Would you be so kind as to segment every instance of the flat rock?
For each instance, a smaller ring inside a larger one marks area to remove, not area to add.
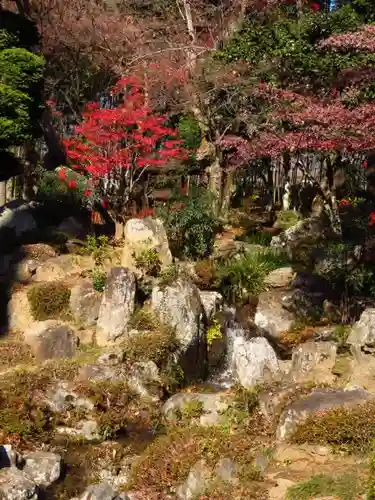
[[[0,497],[4,500],[37,500],[39,491],[36,483],[31,480],[21,471],[15,467],[8,468],[0,469]]]
[[[186,480],[184,484],[180,486],[177,490],[177,496],[178,500],[192,500],[198,496],[203,495],[206,490],[209,486],[212,480],[212,475],[211,471],[204,460],[201,460],[192,467]]]
[[[37,451],[30,453],[24,457],[25,459],[25,464],[23,470],[24,474],[37,484],[39,486],[48,487],[60,478],[62,471],[62,459],[60,455],[48,452]]]
[[[298,400],[285,408],[280,419],[276,434],[277,438],[282,441],[288,439],[294,432],[298,425],[302,424],[310,415],[327,410],[343,407],[354,407],[365,403],[375,397],[374,395],[360,388],[355,388],[351,389],[317,389],[313,391],[306,398]]]
[[[227,393],[221,392],[216,393],[179,393],[172,396],[166,401],[162,409],[162,412],[167,422],[176,423],[183,412],[195,406],[201,410],[194,420],[196,420],[201,425],[218,425],[221,421],[222,417],[222,413],[228,409],[230,404],[230,398]]]
[[[37,360],[42,361],[57,358],[73,358],[76,354],[76,344],[77,344],[75,332],[70,326],[55,320],[47,320],[45,321],[35,322],[29,329],[25,331],[24,336],[25,342],[30,345],[32,352]]]
[[[265,285],[271,288],[282,288],[286,287],[290,284],[293,279],[295,275],[293,268],[289,267],[283,267],[270,272],[265,279]]]

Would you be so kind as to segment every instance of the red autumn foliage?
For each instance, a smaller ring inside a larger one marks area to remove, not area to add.
[[[321,47],[333,48],[344,52],[349,50],[354,51],[361,51],[375,52],[375,25],[363,25],[360,30],[353,32],[349,32],[337,35],[334,35],[320,42]]]
[[[159,167],[167,164],[171,161],[182,160],[186,158],[186,153],[176,131],[166,126],[166,117],[157,115],[144,103],[144,94],[135,78],[120,80],[112,91],[117,94],[123,93],[124,97],[119,106],[111,109],[103,109],[96,103],[90,103],[83,114],[83,121],[75,127],[75,136],[64,141],[69,159],[73,162],[72,168],[93,179],[94,183],[113,174],[117,174],[129,195],[135,184],[145,170],[151,167]]]

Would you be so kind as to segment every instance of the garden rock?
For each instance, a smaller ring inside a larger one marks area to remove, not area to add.
[[[204,460],[201,460],[195,464],[190,471],[187,479],[184,484],[179,487],[177,491],[177,498],[180,500],[191,500],[195,498],[200,495],[203,495],[210,484],[212,480],[212,475],[211,471]]]
[[[58,227],[57,230],[69,239],[82,240],[86,239],[88,233],[84,226],[78,221],[76,217],[72,216],[63,220]]]
[[[321,383],[332,383],[335,377],[332,372],[336,361],[337,347],[335,343],[331,342],[317,342],[309,341],[298,346],[293,350],[292,357],[292,365],[290,373],[291,379],[296,382],[305,381],[313,381]]]
[[[89,486],[85,491],[79,498],[79,500],[114,500],[119,498],[119,493],[115,490],[114,490],[110,484],[106,482],[103,482],[98,484]]]
[[[134,256],[139,256],[144,250],[155,250],[160,260],[162,266],[168,266],[172,264],[172,255],[170,251],[166,232],[161,220],[148,217],[142,219],[131,219],[127,221],[124,230],[124,244],[121,261],[121,265],[130,269],[136,271],[135,261]]]
[[[62,471],[62,459],[60,455],[48,452],[36,451],[25,456],[25,464],[23,470],[24,474],[39,486],[48,487],[60,478]]]
[[[64,435],[71,436],[84,439],[88,441],[96,441],[100,440],[101,436],[99,431],[99,427],[98,423],[94,420],[80,420],[75,427],[68,427],[64,426],[55,428],[59,434]]]
[[[351,389],[317,389],[311,392],[309,396],[303,399],[297,401],[286,407],[280,419],[276,434],[278,440],[287,440],[294,432],[298,425],[302,424],[310,415],[327,410],[343,407],[354,407],[362,404],[374,398],[374,395],[360,388],[355,388]]]
[[[38,225],[36,220],[32,213],[33,205],[30,203],[26,203],[15,199],[14,201],[10,202],[3,207],[0,213],[0,240],[3,245],[11,244],[15,242],[21,243],[24,238],[37,231]]]
[[[208,426],[211,425],[216,425],[220,423],[222,415],[229,407],[230,403],[230,399],[227,393],[219,392],[217,393],[178,393],[169,398],[165,403],[162,409],[164,417],[168,423],[177,423],[179,419],[184,417],[197,420],[200,425]]]
[[[285,383],[279,387],[266,389],[260,392],[258,396],[259,406],[260,410],[266,419],[272,421],[280,412],[288,401],[289,398],[293,397],[293,396],[300,387],[296,384],[291,384]]]
[[[221,309],[223,302],[223,296],[219,293],[215,291],[203,291],[199,290],[200,297],[207,319],[211,319]]]
[[[31,480],[21,471],[15,467],[8,468],[0,469],[0,497],[4,500],[37,500],[39,491],[37,485]]]
[[[79,380],[106,381],[125,381],[129,375],[129,371],[127,367],[123,362],[123,353],[121,349],[108,352],[103,354],[94,362],[86,365],[82,365],[79,370],[78,377]]]
[[[134,274],[128,269],[121,267],[116,267],[111,269],[108,275],[99,312],[99,317],[97,323],[97,341],[98,345],[103,346],[113,342],[127,333],[128,324],[134,311],[135,302],[136,282]]]
[[[96,324],[99,314],[99,310],[102,298],[101,294],[94,289],[90,281],[83,281],[72,287],[70,298],[70,309],[74,319],[80,325],[87,327],[93,326]]]
[[[260,294],[254,320],[255,325],[263,329],[276,343],[280,341],[280,335],[290,330],[295,320],[294,315],[283,307],[283,304],[289,295],[282,291],[274,290],[275,291],[264,292]]]
[[[205,315],[198,289],[190,280],[179,279],[172,285],[163,287],[155,286],[152,291],[152,308],[163,323],[169,325],[175,329],[176,337],[180,344],[180,352],[179,361],[187,379],[202,378],[205,374],[207,356]]]
[[[150,361],[138,362],[134,363],[131,367],[127,378],[127,382],[130,389],[145,399],[153,401],[158,401],[163,397],[162,382],[157,365],[153,361],[149,360]]]
[[[37,360],[42,361],[49,359],[60,358],[73,358],[76,354],[76,336],[74,331],[67,325],[54,320],[45,320],[47,321],[36,322],[24,333],[25,342],[30,345],[32,352]]]
[[[216,478],[226,483],[231,483],[236,484],[239,480],[236,473],[238,473],[236,464],[229,458],[223,458],[218,461],[215,468]]]
[[[261,382],[270,381],[274,380],[280,376],[280,367],[275,352],[269,343],[265,338],[254,338],[246,341],[243,337],[238,337],[234,339],[233,348],[233,360],[235,373],[241,385],[249,390]]]
[[[8,320],[9,328],[14,331],[23,332],[27,331],[34,323],[34,319],[31,312],[30,304],[28,299],[26,290],[20,290],[12,293],[11,299],[8,303]]]
[[[279,235],[272,238],[270,247],[283,249],[287,250],[290,257],[295,257],[299,255],[297,254],[307,248],[312,248],[316,247],[318,243],[329,239],[333,236],[331,227],[327,217],[312,217],[300,221],[295,225],[286,230]]]
[[[69,383],[65,381],[59,381],[55,386],[48,390],[46,394],[45,399],[46,404],[50,407],[52,411],[56,412],[63,413],[72,408],[79,408],[85,410],[92,411],[94,408],[94,404],[88,399],[83,397],[78,394],[71,388]]]
[[[367,308],[362,313],[359,320],[355,323],[348,337],[347,342],[349,344],[363,348],[370,347],[375,347],[375,308]]]
[[[93,260],[90,256],[66,255],[61,255],[50,259],[41,264],[36,271],[35,275],[33,277],[33,281],[40,282],[49,282],[62,280],[75,275],[78,275],[93,268],[94,264]]]
[[[265,279],[265,286],[272,288],[283,288],[288,286],[293,279],[295,275],[295,273],[291,267],[284,267],[271,271]]]

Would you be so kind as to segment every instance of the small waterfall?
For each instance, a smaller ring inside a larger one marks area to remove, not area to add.
[[[234,361],[234,356],[233,352],[234,342],[236,338],[246,338],[248,335],[246,330],[235,319],[235,308],[229,308],[225,310],[226,321],[225,328],[226,352],[225,361],[222,367],[214,374],[209,378],[209,383],[224,389],[230,388],[234,383],[236,379]]]

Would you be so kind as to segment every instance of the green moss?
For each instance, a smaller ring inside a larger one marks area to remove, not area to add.
[[[40,321],[60,317],[68,312],[70,295],[70,289],[64,284],[60,282],[48,282],[46,283],[39,283],[34,285],[28,290],[27,295],[30,306],[31,312],[35,320]]]
[[[294,486],[289,489],[287,495],[287,500],[308,500],[314,497],[327,496],[333,496],[341,500],[352,500],[358,497],[363,492],[361,479],[355,473],[346,473],[337,476],[325,475],[320,475],[314,476],[309,480]]]
[[[292,437],[292,441],[296,443],[314,443],[335,446],[344,451],[361,453],[369,451],[375,438],[375,402],[371,401],[367,403],[353,408],[339,408],[323,412],[310,416],[296,431]]]
[[[292,210],[287,210],[289,211],[282,211],[278,213],[277,218],[275,225],[275,227],[285,230],[296,225],[301,219],[301,215],[296,212]]]
[[[136,268],[141,270],[147,275],[154,277],[156,277],[160,274],[161,268],[161,261],[158,254],[157,250],[152,248],[142,250],[137,256],[134,252],[133,256],[135,263]]]
[[[199,418],[203,413],[203,404],[201,401],[197,400],[193,400],[188,402],[181,408],[180,414],[181,412],[180,418],[184,421],[189,422],[193,419]]]

